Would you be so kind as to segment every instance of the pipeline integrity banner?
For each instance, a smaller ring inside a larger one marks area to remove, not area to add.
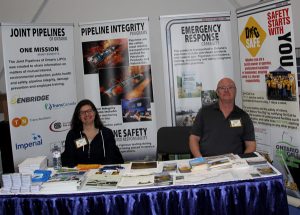
[[[299,119],[299,100],[295,49],[291,5],[290,1],[272,1],[237,10],[240,51],[243,109],[247,111],[251,117],[255,125],[256,138],[257,142],[257,150],[267,155],[273,163],[284,175],[288,193],[296,197],[300,197],[298,188],[300,184],[299,154],[300,142]]]
[[[174,126],[191,126],[199,109],[203,105],[209,104],[217,100],[215,91],[218,81],[225,76],[233,78],[232,46],[231,39],[231,33],[230,12],[224,12],[220,13],[209,13],[186,15],[162,16],[160,18],[163,53],[167,110],[167,124]]]
[[[156,128],[155,111],[153,95],[152,84],[149,31],[148,18],[136,18],[128,19],[80,24],[81,37],[82,47],[84,89],[85,97],[91,99],[97,107],[102,121],[104,125],[112,129],[114,133],[116,141],[125,160],[152,160],[156,158]]]
[[[74,54],[73,25],[43,24],[15,24],[1,23],[2,34],[4,65],[9,114],[12,148],[15,167],[26,158],[40,156],[46,156],[51,157],[51,150],[54,144],[56,144],[62,147],[66,136],[66,132],[70,129],[70,121],[77,101],[74,71]]]

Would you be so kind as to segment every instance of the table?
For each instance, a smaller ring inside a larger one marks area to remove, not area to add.
[[[188,185],[146,188],[131,190],[122,190],[102,192],[89,192],[83,193],[40,195],[42,194],[18,194],[0,195],[0,214],[65,214],[118,214],[122,215],[127,214],[168,214],[172,215],[181,214],[197,214],[230,215],[237,214],[241,215],[254,214],[276,214],[281,215],[288,214],[288,208],[286,192],[284,187],[282,175],[273,176],[246,180],[207,184],[195,185]]]

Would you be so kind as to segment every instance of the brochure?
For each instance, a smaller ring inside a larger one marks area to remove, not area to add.
[[[133,177],[127,176],[123,176],[117,186],[121,188],[130,187],[138,187],[149,186],[154,185],[154,175],[144,175],[140,176],[131,176]]]
[[[86,190],[101,189],[112,189],[116,188],[122,176],[118,175],[100,174],[93,174],[95,175],[88,176],[85,181],[82,187],[82,190]]]
[[[163,186],[172,185],[173,183],[173,176],[167,173],[168,172],[162,172],[164,173],[159,173],[154,175],[154,185],[159,186]]]

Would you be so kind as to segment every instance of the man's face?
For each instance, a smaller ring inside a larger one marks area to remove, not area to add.
[[[220,100],[224,102],[233,102],[233,104],[235,99],[236,93],[236,88],[235,84],[231,79],[225,78],[218,83],[217,90],[217,94]]]

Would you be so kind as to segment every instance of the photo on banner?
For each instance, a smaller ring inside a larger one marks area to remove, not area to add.
[[[300,118],[299,105],[298,76],[297,69],[291,3],[290,1],[271,1],[273,2],[261,3],[237,10],[241,68],[243,109],[248,112],[254,124],[258,151],[265,155],[284,176],[288,194],[300,198],[299,188],[300,184],[300,159],[299,151],[300,147],[299,116]]]
[[[133,19],[129,19],[80,24],[81,32],[82,51],[84,71],[83,75],[84,79],[85,97],[90,99],[96,104],[102,121],[104,125],[112,129],[114,133],[116,141],[125,160],[148,160],[155,159],[156,153],[156,133],[155,110],[154,105],[150,51],[149,29],[148,18],[137,18]]]
[[[48,166],[52,166],[52,149],[56,144],[63,151],[64,143],[67,132],[70,128],[71,115],[77,102],[74,62],[74,47],[73,32],[74,28],[73,24],[15,24],[1,23],[4,64],[7,97],[12,147],[14,163],[15,167],[27,158],[41,156],[47,156],[49,160]]]
[[[181,15],[163,16],[160,17],[164,70],[167,107],[167,121],[168,125],[177,126],[191,126],[198,111],[203,105],[207,105],[217,101],[215,89],[219,80],[224,77],[228,77],[233,78],[233,73],[232,50],[230,12],[221,12],[219,13],[210,13]]]

